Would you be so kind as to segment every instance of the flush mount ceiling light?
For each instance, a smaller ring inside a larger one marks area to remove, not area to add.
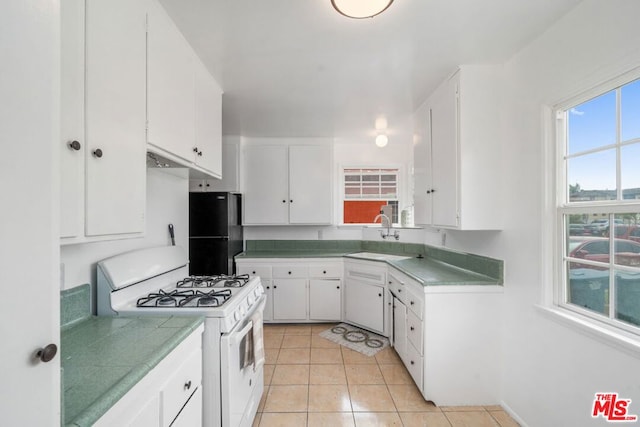
[[[357,19],[371,18],[385,11],[393,2],[393,0],[331,0],[333,7],[341,14],[347,17]]]
[[[376,137],[375,142],[376,145],[381,148],[386,146],[388,142],[388,138],[387,135],[383,134],[381,134]]]

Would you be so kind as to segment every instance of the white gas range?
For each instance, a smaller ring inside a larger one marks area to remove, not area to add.
[[[133,251],[118,255],[99,262],[97,271],[98,303],[98,314],[107,316],[122,315],[196,315],[205,317],[205,328],[203,338],[203,416],[204,426],[251,426],[263,391],[263,352],[255,345],[261,345],[262,337],[255,337],[262,332],[262,313],[267,299],[258,276],[218,276],[196,277],[188,275],[188,260],[184,250],[178,246],[166,246]]]

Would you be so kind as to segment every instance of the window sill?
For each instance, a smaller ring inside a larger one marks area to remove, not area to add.
[[[640,358],[640,337],[630,333],[600,323],[596,321],[564,309],[540,305],[536,305],[537,310],[549,319],[564,325],[596,340],[615,348],[623,351],[635,357]]]

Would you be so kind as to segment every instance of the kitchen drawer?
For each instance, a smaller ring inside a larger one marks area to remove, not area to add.
[[[308,278],[308,266],[290,265],[288,266],[273,266],[273,278]]]
[[[423,358],[411,343],[407,343],[407,354],[406,365],[409,372],[411,376],[420,390],[422,390],[423,384]]]
[[[309,266],[309,277],[314,278],[342,278],[342,265],[337,263],[336,264],[316,265]]]
[[[200,386],[202,375],[202,353],[200,347],[189,355],[184,362],[165,384],[161,391],[162,421],[163,427],[169,426],[174,420],[182,408],[194,392]]]
[[[420,355],[423,354],[423,344],[423,326],[422,322],[411,310],[407,310],[407,335],[408,339],[418,351]]]
[[[259,266],[253,265],[238,265],[238,274],[243,274],[256,275],[262,278],[266,279],[271,278],[271,267],[264,265]]]
[[[413,292],[406,289],[405,296],[406,300],[405,303],[410,312],[412,312],[419,319],[423,319],[424,301],[422,296],[418,296]]]
[[[407,291],[403,282],[402,282],[396,277],[392,274],[389,274],[388,279],[389,290],[404,304],[407,305]]]

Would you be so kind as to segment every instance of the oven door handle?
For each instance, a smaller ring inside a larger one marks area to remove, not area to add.
[[[243,328],[236,332],[231,332],[228,336],[229,345],[234,346],[235,346],[240,343],[243,338],[252,330],[253,326],[253,322],[249,321],[246,324]]]

